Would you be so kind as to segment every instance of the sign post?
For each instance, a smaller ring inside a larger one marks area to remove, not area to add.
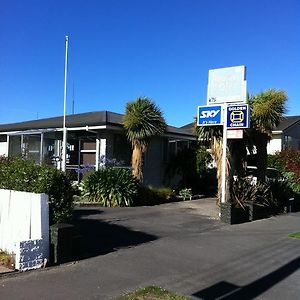
[[[223,125],[223,137],[222,160],[222,189],[221,202],[226,203],[226,172],[227,150],[227,130],[232,129],[243,129],[249,127],[249,107],[246,103],[247,93],[246,70],[246,66],[237,66],[232,67],[209,70],[208,86],[207,91],[207,106],[198,106],[197,125],[201,126]]]
[[[224,113],[223,133],[222,155],[222,185],[221,199],[221,203],[225,203],[226,201],[226,172],[227,154],[227,129],[226,125],[227,121],[227,115],[228,114]],[[227,110],[227,106],[225,103],[224,111],[226,112]]]

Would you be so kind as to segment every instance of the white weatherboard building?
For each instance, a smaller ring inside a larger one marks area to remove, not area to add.
[[[268,154],[273,154],[276,152],[288,149],[300,150],[300,116],[285,116],[282,120],[277,128],[272,131],[272,138],[268,145],[268,149],[267,147]]]
[[[132,151],[131,144],[127,141],[123,125],[123,115],[107,111],[92,112],[70,115],[66,117],[66,124],[68,132],[67,149],[67,171],[74,175],[74,180],[79,179],[79,175],[74,171],[87,166],[96,169],[108,160],[114,159],[117,161],[123,161],[125,166],[130,167],[130,163]],[[10,156],[17,155],[21,155],[38,163],[45,163],[60,168],[62,151],[63,127],[63,116],[58,117],[35,120],[11,124],[4,124],[0,125],[0,155]],[[189,146],[190,142],[196,139],[191,129],[184,129],[171,126],[167,126],[166,132],[164,136],[155,138],[151,141],[149,148],[146,154],[143,169],[144,183],[159,186],[163,184],[164,172],[165,167],[170,158],[178,149]]]

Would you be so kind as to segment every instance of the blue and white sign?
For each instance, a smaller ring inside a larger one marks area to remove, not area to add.
[[[214,106],[210,105],[208,106],[198,106],[197,125],[200,126],[205,126],[222,125],[222,106],[220,105]]]
[[[248,104],[238,104],[236,105],[229,105],[227,108],[227,128],[230,129],[236,129],[249,128],[249,108]]]

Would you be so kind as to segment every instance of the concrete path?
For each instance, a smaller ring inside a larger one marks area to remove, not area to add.
[[[288,214],[250,223],[230,226],[222,224],[215,218],[218,211],[214,206],[214,199],[203,199],[195,201],[176,203],[151,207],[104,209],[82,209],[77,212],[82,218],[76,221],[89,228],[90,235],[86,242],[88,258],[73,264],[68,264],[39,271],[34,271],[0,279],[0,299],[112,299],[122,293],[150,285],[158,285],[175,292],[189,296],[194,299],[299,299],[300,291],[300,240],[288,238],[287,235],[292,232],[300,231],[300,213]],[[206,205],[210,206],[211,212],[207,216],[203,215],[203,207]]]
[[[13,270],[12,270],[0,265],[0,274],[13,272]]]

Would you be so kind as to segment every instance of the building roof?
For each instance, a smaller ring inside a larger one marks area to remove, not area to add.
[[[92,112],[69,115],[66,116],[66,126],[69,127],[99,126],[99,125],[116,124],[121,125],[123,115],[106,111],[99,111],[97,112]],[[60,117],[56,117],[41,119],[27,121],[9,124],[0,124],[0,132],[9,131],[18,131],[36,129],[61,128],[63,127],[63,116],[58,116]]]
[[[117,113],[106,111],[98,111],[94,112],[90,112],[71,115],[66,115],[66,126],[70,128],[71,127],[76,127],[97,126],[106,125],[123,126],[123,115]],[[58,116],[60,117],[55,117],[28,121],[8,124],[0,124],[0,132],[7,132],[44,129],[61,128],[63,127],[63,116]],[[167,126],[167,133],[171,134],[192,136],[193,134],[188,130],[171,126]]]
[[[283,131],[287,129],[295,124],[300,121],[300,116],[284,116],[279,125],[273,130],[276,131]]]
[[[179,128],[186,130],[187,130],[192,134],[194,134],[194,129],[195,123],[193,122],[188,124],[187,124]]]

